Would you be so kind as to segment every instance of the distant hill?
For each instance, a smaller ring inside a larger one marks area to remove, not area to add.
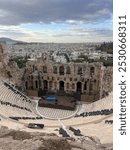
[[[21,41],[19,41],[8,38],[4,37],[1,37],[0,40],[0,42],[13,43],[18,43],[16,42],[24,43]]]
[[[106,52],[110,54],[113,54],[113,42],[105,42],[103,43],[95,48],[97,49],[95,50],[101,50],[102,52]]]

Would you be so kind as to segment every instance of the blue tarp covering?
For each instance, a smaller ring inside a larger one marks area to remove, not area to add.
[[[57,98],[55,97],[47,97],[47,101],[57,101]]]

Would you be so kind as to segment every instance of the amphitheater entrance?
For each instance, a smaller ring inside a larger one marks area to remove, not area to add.
[[[45,80],[43,82],[43,88],[44,90],[48,90],[48,82],[49,81]]]
[[[64,81],[60,81],[59,84],[59,89],[60,91],[64,91]]]
[[[26,89],[28,89],[28,82],[26,80],[25,85]]]
[[[82,83],[81,82],[77,82],[77,90],[75,90],[79,93],[83,92],[82,91]]]

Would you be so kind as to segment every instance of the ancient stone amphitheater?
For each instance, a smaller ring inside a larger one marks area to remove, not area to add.
[[[111,119],[112,121],[113,110],[112,93],[111,93],[106,97],[98,101],[91,103],[87,104],[82,102],[77,104],[77,109],[74,111],[56,109],[48,108],[38,108],[37,103],[37,101],[33,100],[26,96],[15,88],[15,85],[4,80],[0,80],[0,120],[1,118],[0,124],[9,128],[13,129],[29,131],[30,131],[34,130],[27,127],[29,123],[40,123],[44,124],[44,128],[40,130],[34,129],[36,131],[51,133],[55,133],[59,136],[61,136],[58,131],[60,127],[64,128],[68,135],[77,138],[69,129],[70,126],[80,130],[82,135],[85,136],[96,136],[100,139],[102,143],[111,143],[112,141],[112,123],[108,124]],[[105,122],[108,121],[108,123]]]
[[[22,150],[32,150],[32,145],[28,145],[28,149],[25,145],[29,142],[30,144],[37,141],[36,137],[38,133],[41,134],[47,134],[44,140],[49,137],[50,140],[50,135],[55,135],[61,139],[64,138],[69,138],[69,140],[73,140],[80,141],[81,146],[77,146],[77,142],[73,148],[63,146],[63,148],[60,144],[59,149],[54,143],[49,141],[48,146],[44,148],[38,149],[36,150],[48,150],[52,149],[61,150],[79,150],[83,149],[88,150],[92,149],[101,150],[105,149],[104,145],[111,144],[111,148],[112,150],[113,136],[112,130],[113,116],[113,93],[110,93],[105,97],[95,102],[91,103],[83,102],[78,102],[74,111],[57,109],[48,108],[44,108],[38,107],[38,101],[30,98],[25,95],[17,89],[14,83],[9,81],[6,76],[4,77],[0,76],[0,127],[4,126],[11,130],[11,135],[12,135],[12,131],[16,137],[17,134],[23,134],[23,132],[27,132],[24,136],[29,133],[35,132],[36,133],[29,137],[33,139],[28,141],[26,140],[22,143],[25,147],[24,149],[22,146],[18,149],[14,143],[13,147],[9,144],[13,142],[7,138],[7,142],[5,139],[1,141],[1,137],[6,137],[10,132],[6,130],[0,130],[0,146],[2,142],[5,146],[0,148],[0,150],[13,150],[17,149]],[[4,74],[3,70],[11,71],[8,66],[8,62],[4,62],[2,55],[1,54],[0,74]],[[44,128],[40,129],[32,129],[27,126],[31,123],[40,124],[44,124]],[[100,147],[99,149],[99,144],[105,144]],[[51,145],[50,149],[46,148]],[[57,143],[63,142],[65,144],[62,140]],[[16,145],[21,145],[18,142]],[[97,139],[101,140],[99,143]],[[8,144],[11,147],[7,147]],[[44,146],[46,145],[44,141]],[[21,135],[22,139],[23,135]]]

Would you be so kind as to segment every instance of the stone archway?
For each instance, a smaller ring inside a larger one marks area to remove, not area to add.
[[[59,84],[59,89],[60,91],[64,91],[64,81],[60,81]]]
[[[39,81],[35,80],[35,87],[37,90],[38,86],[38,82]]]
[[[59,69],[59,73],[60,75],[64,75],[64,66],[60,66]]]
[[[48,82],[49,81],[45,80],[43,82],[43,88],[44,90],[48,90]]]
[[[76,91],[81,93],[82,91],[82,83],[81,82],[77,82],[77,90]]]
[[[28,82],[26,80],[25,85],[26,91],[28,88]]]

